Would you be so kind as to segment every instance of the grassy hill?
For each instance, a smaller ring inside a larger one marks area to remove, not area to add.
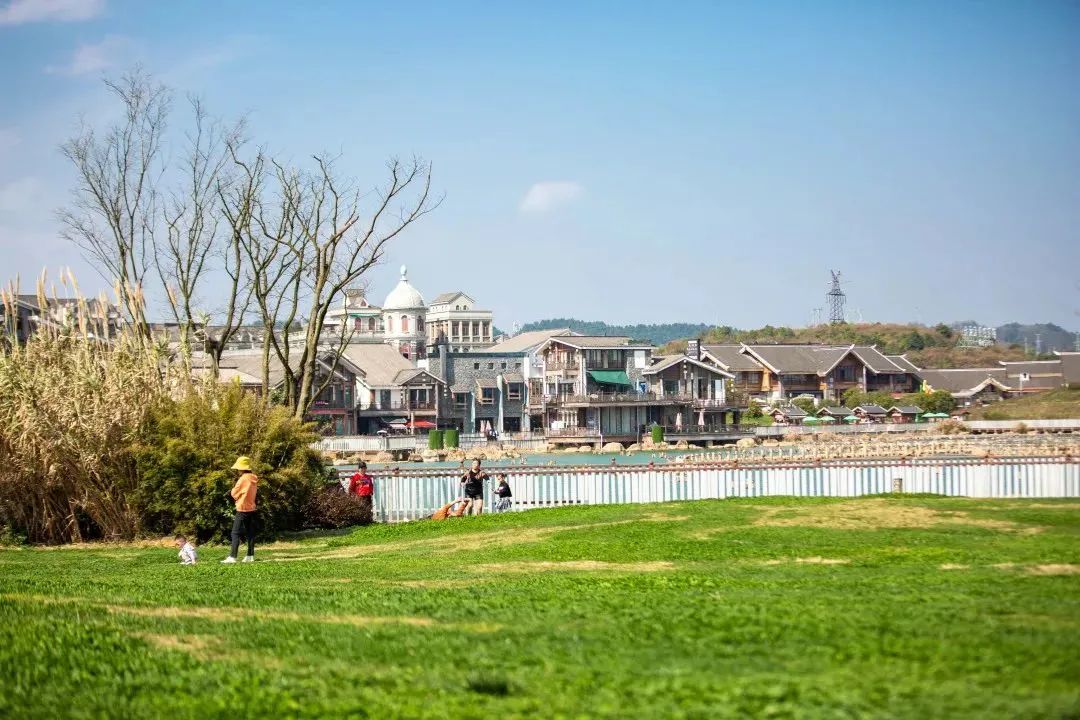
[[[1080,418],[1080,388],[1068,389],[1063,388],[1015,399],[1008,400],[979,408],[973,409],[970,419],[999,420],[1061,419],[1071,419]]]
[[[174,549],[149,544],[0,551],[0,718],[133,717],[147,718],[266,717],[472,718],[591,717],[599,718],[872,717],[905,718],[1076,717],[1080,710],[1080,574],[1080,513],[1075,502],[911,498],[827,500],[781,498],[544,510],[450,521],[373,527],[261,547],[253,565],[221,566],[224,547],[202,547],[198,566],[180,567]]]

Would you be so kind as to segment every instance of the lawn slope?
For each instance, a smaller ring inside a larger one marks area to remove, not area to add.
[[[221,566],[224,548],[202,547],[200,565],[180,568],[173,549],[138,545],[0,550],[0,717],[422,717],[799,718],[1060,717],[1080,713],[1080,504],[1076,501],[992,501],[914,497],[850,500],[770,499],[577,508],[372,528],[264,546],[253,565]]]
[[[1073,419],[1080,418],[1080,388],[1062,388],[1038,393],[1019,398],[1007,400],[971,410],[970,420],[1017,420],[1040,419]]]

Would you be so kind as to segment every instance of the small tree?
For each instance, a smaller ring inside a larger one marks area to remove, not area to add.
[[[659,425],[654,425],[651,430],[651,438],[653,443],[656,444],[662,443],[664,440],[664,428]]]

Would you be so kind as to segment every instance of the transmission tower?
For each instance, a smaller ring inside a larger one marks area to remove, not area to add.
[[[829,322],[833,324],[845,323],[845,310],[846,296],[841,287],[841,273],[838,271],[830,271],[832,276],[831,288],[826,294],[827,306],[829,310]]]

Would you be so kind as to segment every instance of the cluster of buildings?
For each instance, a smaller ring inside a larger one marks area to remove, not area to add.
[[[1012,362],[976,369],[921,369],[902,355],[887,355],[870,345],[815,345],[704,344],[691,339],[684,354],[664,354],[651,344],[620,336],[586,336],[563,328],[502,335],[495,330],[493,315],[462,290],[442,293],[430,302],[410,283],[404,266],[399,281],[380,306],[372,304],[362,290],[349,290],[326,320],[318,386],[326,385],[310,410],[313,418],[323,423],[327,432],[342,435],[387,433],[453,427],[469,432],[508,433],[536,430],[567,441],[596,438],[634,438],[654,423],[685,432],[719,432],[738,423],[741,414],[753,401],[769,407],[779,422],[799,422],[801,412],[789,402],[798,397],[812,398],[822,413],[867,421],[911,420],[917,408],[867,406],[848,409],[842,403],[846,391],[883,392],[896,397],[921,390],[947,390],[961,408],[1080,382],[1080,353],[1060,352],[1055,360]],[[230,341],[220,364],[220,378],[253,390],[262,390],[262,328],[245,328]],[[16,331],[20,341],[40,322],[63,322],[72,310],[62,301],[43,311],[34,298],[19,296]],[[121,321],[116,309],[94,306],[93,314],[104,336],[117,331]],[[271,390],[285,383],[285,369],[274,358],[269,375]]]

